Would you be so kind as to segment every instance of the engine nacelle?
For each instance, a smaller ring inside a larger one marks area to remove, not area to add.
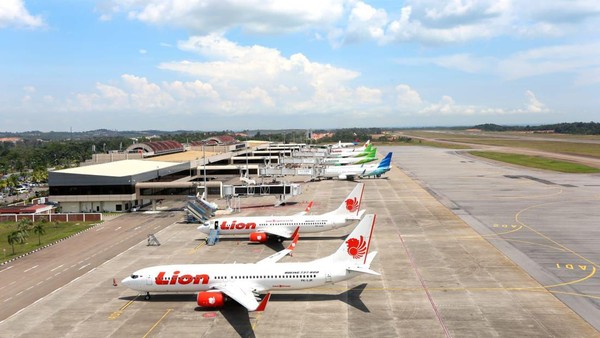
[[[197,304],[202,307],[222,307],[227,299],[223,293],[219,292],[199,292],[197,296]]]
[[[268,236],[266,233],[262,232],[254,232],[250,234],[249,239],[250,241],[254,242],[258,242],[262,243],[267,241],[268,237]]]

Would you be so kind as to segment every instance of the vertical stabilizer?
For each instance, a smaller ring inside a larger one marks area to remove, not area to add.
[[[358,183],[348,196],[344,200],[336,210],[331,213],[338,215],[345,215],[347,219],[359,219],[362,214],[360,211],[362,200],[364,188],[364,183]]]
[[[337,262],[350,263],[350,265],[358,266],[369,265],[375,255],[369,255],[369,251],[371,240],[376,218],[376,214],[367,214],[347,237],[346,239],[334,254],[330,258]]]
[[[380,162],[377,168],[378,169],[382,169],[389,168],[391,165],[392,152],[389,152]]]

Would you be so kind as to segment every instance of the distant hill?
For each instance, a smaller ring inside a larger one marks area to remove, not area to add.
[[[551,131],[555,133],[589,135],[600,135],[600,123],[592,122],[575,122],[573,123],[564,123],[533,126],[505,126],[494,124],[483,124],[472,127],[474,129],[479,129],[483,131],[517,131],[540,132],[544,132]]]

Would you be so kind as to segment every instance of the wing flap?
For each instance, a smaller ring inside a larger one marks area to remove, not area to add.
[[[231,283],[219,284],[214,287],[229,297],[237,302],[241,305],[248,309],[248,311],[254,311],[258,309],[260,304],[256,299],[251,289],[242,287],[236,284]]]

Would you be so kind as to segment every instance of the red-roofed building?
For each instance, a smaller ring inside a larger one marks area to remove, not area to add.
[[[0,214],[46,214],[51,212],[54,206],[48,205],[39,204],[37,205],[14,206],[0,207]]]

